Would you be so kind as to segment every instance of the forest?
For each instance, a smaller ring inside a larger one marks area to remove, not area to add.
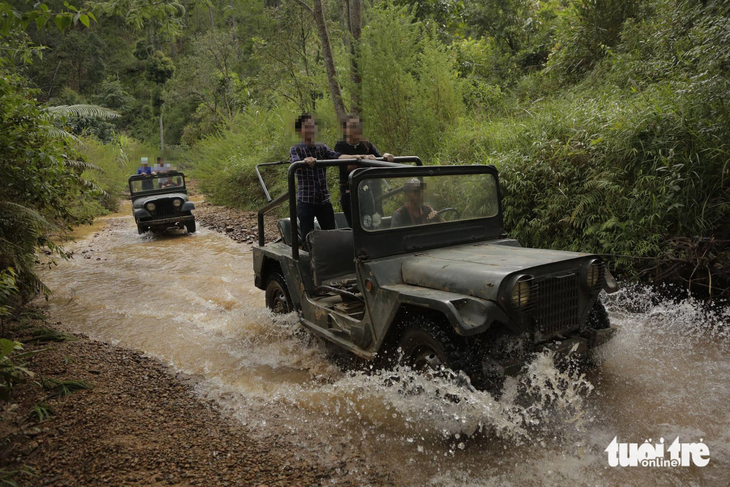
[[[331,146],[340,138],[339,120],[348,112],[361,113],[367,137],[382,150],[398,155],[418,155],[427,164],[493,164],[499,169],[507,232],[524,246],[587,251],[605,255],[621,279],[673,283],[704,297],[728,297],[730,283],[730,3],[718,0],[291,0],[129,0],[32,2],[0,1],[0,318],[17,303],[46,290],[36,275],[36,251],[65,256],[60,239],[73,227],[115,209],[142,156],[161,156],[199,181],[199,187],[212,203],[254,210],[265,201],[253,169],[258,163],[285,159],[295,136],[292,123],[300,112],[314,112],[320,124],[318,138]],[[275,194],[284,191],[284,180],[270,175]]]

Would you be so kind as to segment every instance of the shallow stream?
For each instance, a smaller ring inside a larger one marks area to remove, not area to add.
[[[377,373],[344,371],[333,362],[322,343],[300,330],[293,317],[274,317],[265,309],[263,293],[254,287],[250,249],[202,227],[197,234],[138,235],[131,217],[124,213],[100,219],[67,248],[75,252],[74,258],[44,272],[43,279],[54,292],[50,299],[51,314],[75,332],[142,351],[195,378],[199,395],[215,400],[259,437],[286,436],[292,443],[292,461],[314,457],[344,471],[354,479],[391,481],[399,485],[729,485],[730,475],[730,312],[706,313],[692,300],[675,304],[655,297],[650,291],[623,291],[606,299],[607,308],[620,333],[595,357],[601,366],[583,376],[560,374],[548,356],[538,357],[520,378],[508,381],[503,397],[497,402],[488,393],[469,390],[458,377],[454,380],[427,378],[405,370]],[[609,467],[605,450],[615,436],[619,442],[641,443],[663,437],[667,446],[678,436],[682,442],[704,442],[711,451],[707,467]]]

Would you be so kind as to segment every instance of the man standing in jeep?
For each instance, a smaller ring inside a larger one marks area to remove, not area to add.
[[[359,157],[355,154],[365,154],[373,156],[375,158],[383,157],[387,162],[393,162],[394,156],[389,153],[381,154],[375,146],[370,142],[363,138],[362,127],[362,123],[358,114],[349,114],[342,123],[343,135],[343,140],[337,142],[335,146],[335,151],[341,154],[351,155],[351,157]],[[350,196],[348,184],[348,177],[350,173],[359,167],[358,163],[346,166],[339,166],[340,178],[340,201],[343,212],[350,227],[352,226]],[[378,190],[376,196],[380,194]]]
[[[305,113],[298,117],[295,123],[295,129],[302,139],[300,143],[291,147],[290,152],[290,163],[302,161],[308,164],[308,168],[300,169],[296,172],[297,184],[297,214],[302,232],[302,238],[306,243],[306,236],[314,227],[315,216],[322,230],[332,229],[336,228],[334,213],[330,200],[325,167],[315,167],[317,159],[321,160],[344,158],[370,158],[374,156],[360,155],[343,155],[330,149],[327,145],[315,143],[316,125],[314,117],[310,114]]]

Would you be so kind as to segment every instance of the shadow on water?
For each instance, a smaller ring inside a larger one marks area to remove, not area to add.
[[[558,370],[549,355],[539,355],[519,377],[507,380],[498,402],[488,392],[473,390],[460,376],[425,377],[406,368],[382,371],[341,368],[323,343],[299,327],[294,316],[272,316],[263,306],[263,293],[254,287],[251,254],[246,247],[202,228],[196,235],[137,235],[131,216],[107,218],[102,228],[71,245],[77,256],[43,275],[54,292],[49,303],[55,316],[76,332],[141,350],[198,379],[199,395],[215,400],[259,437],[284,439],[291,444],[292,460],[315,458],[356,478],[376,475],[400,485],[608,485],[621,484],[678,485],[682,484],[727,485],[730,455],[730,356],[729,316],[727,308],[707,310],[691,299],[675,300],[663,299],[647,288],[628,288],[605,299],[612,319],[621,331],[593,357],[599,366],[582,373]],[[711,451],[708,467],[647,468],[643,467],[610,468],[604,450],[616,435],[620,441],[640,443],[649,438],[698,442],[702,438]],[[96,258],[77,258],[83,251]]]

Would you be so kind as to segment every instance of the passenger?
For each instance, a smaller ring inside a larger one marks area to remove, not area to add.
[[[141,166],[142,167],[138,168],[137,174],[140,175],[140,174],[148,176],[157,175],[149,166],[147,157],[141,157]],[[141,188],[143,191],[150,190],[154,189],[154,184],[152,180],[143,180],[141,183]]]
[[[148,158],[146,157],[142,157],[141,160],[141,166],[142,167],[138,168],[137,174],[145,174],[152,175],[157,174],[149,167],[148,162]]]
[[[362,133],[362,124],[358,114],[349,114],[342,123],[343,135],[343,140],[339,141],[335,146],[335,151],[342,154],[353,156],[357,154],[364,154],[373,156],[375,158],[383,157],[386,161],[393,162],[394,156],[388,153],[381,155],[377,148],[370,142],[363,138]],[[359,164],[353,164],[346,166],[340,166],[340,202],[345,216],[350,227],[352,226],[350,190],[348,184],[348,175],[357,168]]]
[[[421,182],[416,178],[412,178],[405,183],[403,188],[405,197],[404,205],[399,208],[393,213],[391,221],[391,228],[439,222],[442,221],[438,213],[431,206],[423,204],[423,188]]]
[[[158,156],[153,170],[159,174],[165,173],[170,171],[174,169],[169,163],[165,164],[162,157]],[[161,187],[165,187],[170,186],[169,182],[170,182],[169,178],[159,178],[159,183]]]
[[[326,167],[315,167],[317,159],[323,160],[343,158],[365,158],[365,155],[343,155],[331,149],[326,145],[315,143],[314,139],[316,135],[316,124],[313,115],[305,113],[298,117],[295,123],[295,129],[303,141],[291,147],[290,152],[290,163],[302,161],[308,164],[309,168],[301,168],[296,172],[297,184],[297,212],[304,242],[308,234],[314,227],[314,220],[316,216],[321,229],[332,229],[336,227],[333,208],[331,204],[326,175]]]

